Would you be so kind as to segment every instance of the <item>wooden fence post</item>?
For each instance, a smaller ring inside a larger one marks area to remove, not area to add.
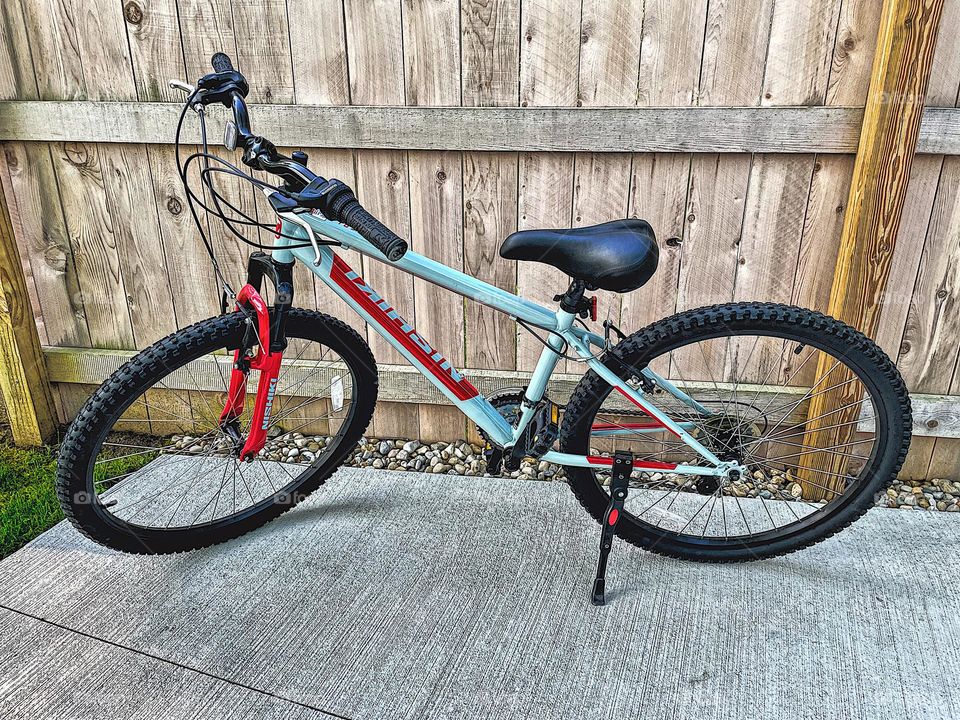
[[[2,185],[0,185],[0,391],[8,413],[14,442],[19,445],[39,445],[50,438],[56,429],[56,412],[50,389],[46,369],[32,312],[20,258]]]
[[[944,0],[884,0],[875,56],[829,304],[827,312],[873,337],[876,332],[915,151]],[[860,408],[860,384],[834,372],[824,392],[817,390],[810,401],[803,443],[806,447],[836,447],[852,441]],[[846,468],[845,458],[825,451],[800,455],[798,475],[806,497],[822,500],[838,489]],[[829,373],[833,362],[821,353],[814,388]]]

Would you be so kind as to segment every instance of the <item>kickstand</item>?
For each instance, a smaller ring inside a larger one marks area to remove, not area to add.
[[[613,459],[610,492],[610,501],[604,516],[601,534],[599,558],[597,568],[597,573],[592,590],[591,599],[592,604],[600,606],[605,605],[605,576],[608,558],[614,537],[616,524],[622,511],[628,493],[629,481],[633,468],[633,454],[629,452],[616,452]]]

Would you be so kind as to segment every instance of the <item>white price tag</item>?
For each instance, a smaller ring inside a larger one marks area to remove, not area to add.
[[[334,376],[331,383],[331,400],[334,412],[338,412],[342,409],[344,401],[344,392],[342,380],[340,376]]]

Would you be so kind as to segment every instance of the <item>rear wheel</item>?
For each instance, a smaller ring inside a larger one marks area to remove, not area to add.
[[[617,534],[630,542],[662,554],[691,560],[720,562],[758,559],[794,551],[822,540],[853,522],[872,505],[875,493],[896,477],[910,443],[910,403],[901,377],[889,358],[868,338],[843,323],[811,311],[782,305],[745,303],[691,310],[658,322],[626,338],[606,357],[605,364],[691,433],[721,460],[734,460],[749,469],[746,478],[715,478],[671,471],[673,465],[708,465],[707,461],[630,404],[592,371],[583,378],[568,403],[561,432],[561,450],[572,453],[631,451],[635,458],[658,463],[663,469],[634,473],[625,511],[617,525]],[[609,472],[568,467],[570,487],[587,510],[600,522],[609,501]],[[689,397],[683,399],[641,378],[645,367],[670,380]]]
[[[57,493],[66,515],[78,529],[93,540],[119,550],[140,553],[167,553],[202,547],[231,539],[263,524],[299,503],[348,458],[371,418],[377,395],[377,366],[364,340],[345,323],[317,312],[291,310],[287,325],[288,344],[278,378],[265,447],[250,464],[237,459],[248,430],[258,372],[249,373],[245,414],[225,427],[220,421],[229,383],[233,352],[243,338],[245,318],[237,313],[209,319],[173,334],[135,356],[108,379],[87,402],[70,427],[61,446],[57,475]]]

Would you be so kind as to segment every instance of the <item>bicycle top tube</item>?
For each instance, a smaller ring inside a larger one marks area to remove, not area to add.
[[[390,262],[375,248],[356,232],[340,223],[329,220],[320,214],[305,213],[297,215],[299,219],[309,224],[317,233],[340,243],[343,247],[354,250],[427,281],[552,333],[558,329],[556,312],[545,307],[412,251],[408,251],[399,260]],[[284,224],[284,234],[297,235],[307,239],[305,230],[298,224]],[[314,264],[307,257],[313,252],[304,250],[292,254],[309,265]],[[291,241],[281,237],[277,243],[278,249]]]

